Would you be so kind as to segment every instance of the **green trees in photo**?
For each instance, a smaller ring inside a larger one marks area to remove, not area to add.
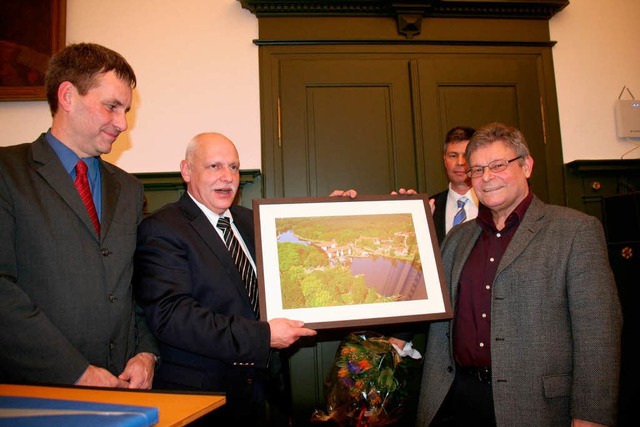
[[[341,266],[331,266],[326,255],[316,247],[290,243],[278,243],[278,249],[280,269],[283,308],[288,309],[337,306],[392,301],[378,293],[374,290],[366,287],[363,275],[353,276],[349,268]]]
[[[348,266],[343,265],[345,256],[375,257],[382,256],[392,259],[393,262],[400,259],[409,261],[420,267],[413,222],[410,214],[380,214],[330,217],[292,218],[277,218],[276,229],[278,235],[292,230],[297,238],[312,244],[305,244],[286,242],[278,242],[278,258],[281,281],[283,308],[287,309],[337,306],[395,301],[395,299],[381,295],[376,290],[365,285],[365,279],[363,275],[354,276]],[[328,255],[332,256],[334,263],[340,257],[340,262],[334,265]]]

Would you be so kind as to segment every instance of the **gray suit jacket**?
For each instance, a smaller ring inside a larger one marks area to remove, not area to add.
[[[90,363],[107,369],[116,375],[122,372],[128,359],[140,351],[157,352],[157,347],[141,316],[135,313],[131,284],[137,225],[142,219],[143,187],[135,178],[111,164],[101,162],[102,206],[102,238],[98,239],[90,219],[69,174],[42,134],[34,143],[0,148],[0,326],[0,382],[54,383],[69,384],[77,380]]]
[[[621,311],[615,284],[608,260],[603,230],[597,219],[567,208],[543,204],[535,196],[501,261],[492,288],[491,334],[492,382],[497,426],[568,426],[572,417],[615,426],[620,360]],[[425,358],[417,425],[427,426],[443,401],[452,383],[455,372],[451,343],[451,321],[431,323]],[[455,308],[461,271],[481,231],[476,221],[470,221],[457,227],[448,234],[443,243],[442,256],[445,275]]]

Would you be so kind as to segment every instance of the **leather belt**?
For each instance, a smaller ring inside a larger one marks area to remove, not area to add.
[[[489,367],[464,367],[458,366],[457,368],[463,373],[467,375],[476,379],[482,383],[487,384],[491,384],[492,379],[491,368]]]

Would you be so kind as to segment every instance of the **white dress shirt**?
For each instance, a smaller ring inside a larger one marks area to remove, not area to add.
[[[239,242],[243,251],[249,260],[255,272],[257,272],[255,263],[242,237],[236,227],[231,213],[228,209],[221,215],[219,215],[209,209],[204,205],[198,201],[189,193],[187,193],[199,208],[200,208],[212,225],[214,229],[218,234],[223,243],[225,243],[224,237],[224,233],[221,229],[217,227],[218,220],[221,216],[225,216],[230,219],[231,228],[235,236]]]
[[[463,195],[460,194],[451,189],[451,184],[449,184],[449,188],[445,213],[445,232],[448,233],[452,227],[454,218],[458,210],[458,206],[457,203],[460,198],[465,197],[469,200],[465,204],[466,217],[465,222],[476,218],[478,213],[478,200],[474,190],[471,188]]]

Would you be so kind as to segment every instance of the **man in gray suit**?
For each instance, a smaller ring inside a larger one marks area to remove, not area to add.
[[[425,358],[417,425],[423,426],[586,426],[615,425],[620,361],[621,312],[613,276],[608,261],[603,229],[598,219],[564,207],[546,205],[530,192],[528,182],[534,163],[520,130],[498,123],[491,123],[475,132],[466,150],[469,173],[480,204],[478,217],[451,230],[443,242],[442,261],[454,308],[454,320],[431,323]]]
[[[147,328],[142,315],[135,310],[131,284],[137,225],[141,221],[144,195],[141,183],[122,170],[100,159],[100,155],[109,153],[118,135],[127,129],[126,114],[130,108],[136,77],[129,64],[120,54],[99,45],[82,43],[68,46],[52,58],[46,79],[47,98],[53,118],[51,128],[32,143],[0,148],[0,326],[0,382],[63,384],[132,388],[151,388],[158,346]],[[83,170],[87,173],[82,190],[74,185],[74,180],[82,182]]]

